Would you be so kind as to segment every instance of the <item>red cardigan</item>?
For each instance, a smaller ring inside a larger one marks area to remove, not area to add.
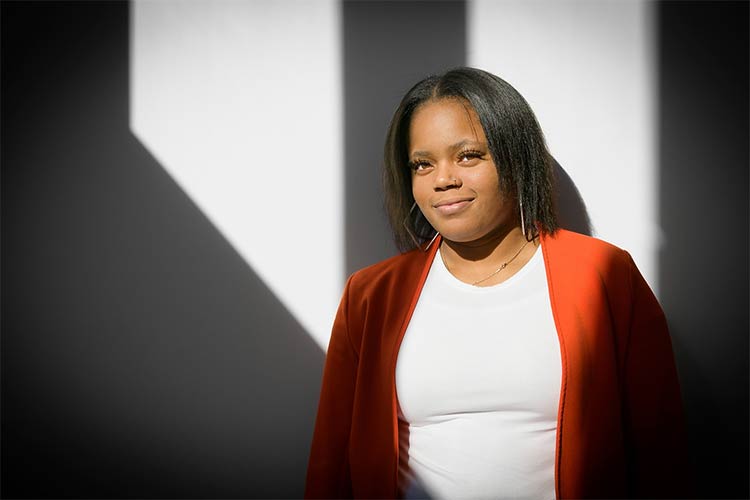
[[[665,318],[660,306],[627,252],[595,238],[561,230],[552,235],[542,235],[541,242],[553,315],[560,343],[562,372],[556,443],[555,484],[556,498],[684,497],[688,492],[685,476],[689,476],[679,385]],[[398,350],[440,241],[436,242],[427,253],[416,250],[397,256],[354,273],[347,282],[334,324],[328,349],[306,483],[305,498],[397,498],[399,452],[395,371]]]

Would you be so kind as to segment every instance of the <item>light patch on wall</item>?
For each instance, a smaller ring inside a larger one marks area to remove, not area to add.
[[[137,1],[132,2],[131,17],[130,127],[133,132],[322,348],[328,343],[332,321],[343,285],[343,233],[342,102],[339,21],[339,5],[336,0],[303,1]]]
[[[660,237],[657,208],[658,178],[655,98],[656,90],[653,19],[650,3],[644,0],[622,1],[576,0],[473,0],[468,4],[469,63],[498,75],[514,86],[527,100],[536,114],[545,133],[551,153],[572,179],[586,204],[596,236],[629,250],[644,276],[656,292],[657,284],[657,256]]]

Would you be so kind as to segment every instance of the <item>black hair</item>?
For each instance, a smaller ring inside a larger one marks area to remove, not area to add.
[[[436,76],[429,76],[416,84],[404,96],[391,121],[385,143],[383,181],[385,196],[385,205],[392,228],[396,245],[402,252],[414,249],[430,239],[436,233],[415,205],[411,187],[411,171],[408,164],[409,130],[412,117],[419,106],[429,101],[450,98],[459,99],[471,106],[477,114],[487,139],[490,154],[498,170],[501,191],[512,199],[520,201],[528,239],[533,238],[537,232],[553,233],[558,227],[556,217],[553,190],[553,160],[547,148],[543,134],[534,114],[525,99],[506,81],[485,71],[467,67],[459,67]],[[517,215],[520,222],[520,209]]]

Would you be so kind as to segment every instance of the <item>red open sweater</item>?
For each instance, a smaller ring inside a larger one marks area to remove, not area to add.
[[[560,342],[562,375],[556,442],[555,487],[557,498],[686,497],[687,491],[688,460],[685,445],[680,391],[667,326],[660,306],[627,252],[596,239],[559,229],[554,235],[542,235],[541,243],[554,319]],[[305,497],[310,498],[397,498],[399,453],[395,369],[398,350],[440,241],[436,242],[427,253],[417,250],[389,259],[354,273],[347,283],[334,324],[325,365],[320,399],[308,470]]]

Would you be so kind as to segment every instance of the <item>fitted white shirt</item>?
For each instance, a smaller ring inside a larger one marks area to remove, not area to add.
[[[400,448],[408,457],[408,467],[400,469],[400,487],[408,498],[423,497],[453,499],[507,498],[554,499],[554,456],[561,373],[560,349],[551,309],[542,252],[539,248],[527,264],[506,281],[492,287],[477,287],[460,282],[446,268],[439,252],[435,257],[399,350],[396,369],[396,384],[399,406]]]

